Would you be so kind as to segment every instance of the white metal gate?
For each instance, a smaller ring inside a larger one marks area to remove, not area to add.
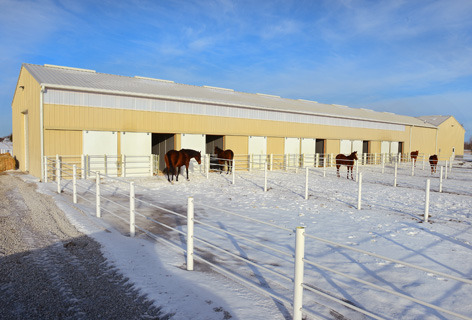
[[[308,138],[302,138],[301,141],[301,152],[304,156],[303,161],[303,167],[309,166],[313,166],[315,162],[316,144],[316,139]]]
[[[149,157],[151,153],[152,143],[152,135],[149,133],[123,132],[121,134],[121,154],[125,156],[126,166],[126,175],[143,175],[148,170],[151,175],[151,168],[145,168],[142,163],[146,163],[145,157]]]
[[[83,131],[83,155],[103,155],[105,159],[95,162],[91,161],[87,164],[89,171],[98,171],[102,173],[106,173],[109,175],[117,175],[118,167],[117,162],[118,138],[117,140],[118,132],[102,131]]]
[[[192,149],[201,152],[201,154],[205,154],[206,148],[206,138],[205,134],[181,134],[181,149]],[[192,159],[189,166],[189,172],[194,172],[199,166],[197,162],[193,159]]]
[[[255,136],[249,136],[248,143],[248,154],[251,155],[256,155],[258,156],[267,154],[267,137]],[[262,163],[261,165],[259,160],[256,160],[258,161],[253,160],[252,167],[255,168],[263,168]]]

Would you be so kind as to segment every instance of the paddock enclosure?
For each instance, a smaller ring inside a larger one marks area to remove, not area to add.
[[[422,155],[438,154],[440,158],[463,155],[464,128],[451,116],[421,119],[407,116],[299,99],[289,99],[267,94],[238,92],[231,89],[208,86],[194,86],[176,83],[172,81],[141,77],[130,77],[100,73],[93,70],[47,65],[22,64],[12,103],[13,154],[18,159],[20,169],[40,178],[45,178],[45,157],[89,156],[107,158],[106,169],[119,171],[123,157],[154,157],[157,172],[162,171],[164,154],[171,149],[193,149],[204,154],[211,154],[214,147],[233,150],[235,155],[253,156],[284,155],[290,166],[299,162],[303,155],[327,155],[357,151],[360,160],[367,154],[408,154],[413,150],[419,150]],[[306,164],[315,165],[315,157],[304,157]],[[127,168],[132,172],[129,161]]]

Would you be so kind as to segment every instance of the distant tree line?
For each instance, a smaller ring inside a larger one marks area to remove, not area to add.
[[[472,136],[471,138],[470,136],[469,141],[465,142],[464,145],[464,149],[467,150],[472,150]]]

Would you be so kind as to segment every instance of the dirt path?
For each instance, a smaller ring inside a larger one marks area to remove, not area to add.
[[[165,319],[170,317],[161,314],[160,309],[134,289],[130,283],[109,264],[100,252],[100,245],[92,239],[80,233],[68,221],[63,213],[49,196],[35,192],[36,186],[25,182],[18,176],[22,173],[14,172],[0,174],[0,312],[1,319]]]

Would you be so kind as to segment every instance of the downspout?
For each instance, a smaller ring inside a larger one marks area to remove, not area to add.
[[[410,132],[409,143],[409,152],[411,155],[412,147],[412,133],[414,126],[413,124],[410,128]]]
[[[40,169],[41,174],[41,178],[44,183],[45,179],[45,174],[47,174],[44,170],[44,97],[43,95],[45,91],[45,88],[42,84],[40,91],[40,104],[39,108],[40,108],[39,112],[40,122],[40,150],[41,162],[40,160],[41,166],[41,171]]]

